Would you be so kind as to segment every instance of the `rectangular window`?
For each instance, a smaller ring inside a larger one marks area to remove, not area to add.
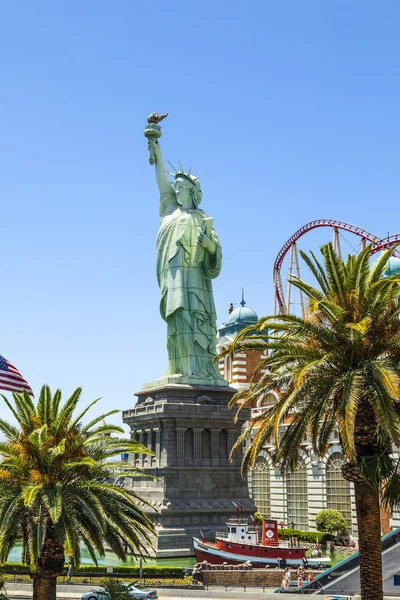
[[[394,575],[394,586],[400,586],[400,575]]]
[[[231,527],[230,530],[231,528],[231,533],[236,533],[236,527]]]

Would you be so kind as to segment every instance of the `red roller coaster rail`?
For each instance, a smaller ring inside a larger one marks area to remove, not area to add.
[[[373,244],[372,254],[400,242],[400,233],[383,239],[361,228],[345,222],[331,219],[321,219],[309,222],[296,231],[286,242],[278,253],[274,263],[273,273],[276,302],[279,312],[284,312],[286,309],[284,297],[284,293],[280,271],[284,258],[292,246],[304,235],[314,229],[322,227],[327,227],[338,230],[342,230],[357,235],[365,242]]]

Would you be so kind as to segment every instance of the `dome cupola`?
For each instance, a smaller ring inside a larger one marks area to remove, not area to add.
[[[255,324],[259,321],[258,316],[255,311],[247,306],[244,297],[244,293],[242,288],[242,299],[239,307],[235,308],[233,304],[230,305],[229,310],[229,317],[227,321],[223,323],[221,328],[219,330],[219,338],[223,337],[227,335],[234,337],[238,332],[245,328]]]
[[[400,258],[392,256],[388,261],[387,266],[387,268],[383,275],[383,277],[389,277],[395,275],[399,275],[400,273]]]

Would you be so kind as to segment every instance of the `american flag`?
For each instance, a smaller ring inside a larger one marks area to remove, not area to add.
[[[24,388],[29,395],[34,396],[32,389],[16,368],[10,362],[0,355],[0,389],[15,392],[22,392]]]

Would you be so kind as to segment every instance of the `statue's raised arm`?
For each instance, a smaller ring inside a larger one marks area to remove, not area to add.
[[[160,144],[157,140],[149,139],[148,143],[150,152],[154,156],[155,162],[155,166],[156,178],[159,189],[161,195],[171,191],[172,187],[167,173],[162,155]]]

